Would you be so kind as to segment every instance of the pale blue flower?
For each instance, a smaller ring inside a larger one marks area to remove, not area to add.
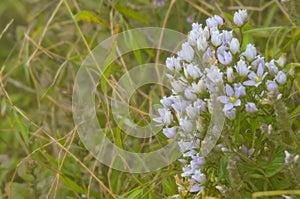
[[[299,159],[299,155],[293,155],[287,151],[286,150],[284,151],[285,155],[285,164],[286,164],[288,165],[297,163],[298,159]]]
[[[202,74],[198,66],[193,64],[185,64],[184,67],[184,73],[187,78],[192,77],[190,78],[194,79],[198,78],[202,76]]]
[[[249,158],[254,152],[256,150],[252,148],[248,150],[246,146],[244,145],[242,145],[241,148],[241,153],[243,154],[247,154]]]
[[[183,113],[181,112],[185,111],[186,108],[189,104],[189,102],[185,100],[177,98],[176,97],[173,101],[173,104],[171,105],[174,110],[178,113]]]
[[[256,69],[261,65],[264,69],[265,65],[265,62],[264,57],[263,57],[259,55],[257,56],[256,56],[254,61],[252,61],[251,66],[251,68]]]
[[[161,7],[165,5],[165,1],[163,0],[152,0],[152,4],[156,6]]]
[[[205,60],[207,62],[209,62],[213,57],[214,59],[214,53],[216,52],[209,47],[208,46],[205,52],[204,52],[202,57],[204,61]]]
[[[194,173],[194,175],[192,175],[192,179],[196,180],[197,182],[201,184],[201,183],[205,183],[206,182],[206,178],[205,174],[201,173],[201,171],[200,170],[196,170]]]
[[[241,26],[243,26],[247,18],[247,10],[243,9],[241,9],[234,13],[234,24],[240,27]]]
[[[199,186],[198,184],[194,184],[190,189],[190,192],[193,193],[201,193],[203,191],[204,187],[205,186]]]
[[[187,118],[180,118],[179,123],[182,130],[186,133],[190,133],[194,128],[194,126],[192,120],[188,120]]]
[[[255,103],[251,102],[248,102],[245,106],[247,112],[252,113],[254,113],[258,111],[257,107],[256,107]]]
[[[234,54],[235,54],[240,51],[240,44],[238,39],[237,38],[233,38],[230,42],[230,51]]]
[[[192,169],[196,170],[201,168],[205,163],[206,161],[204,157],[195,156],[191,156],[192,158],[191,165]]]
[[[256,52],[257,54],[255,46],[252,44],[248,44],[244,53],[243,52],[243,56],[244,56],[249,60],[251,61],[252,60],[256,57]]]
[[[224,24],[224,22],[222,18],[223,17],[217,16],[219,15],[214,15],[214,16],[207,19],[206,20],[207,27],[210,28],[216,27],[220,26]]]
[[[190,119],[195,119],[199,114],[199,112],[197,108],[190,104],[190,105],[186,107],[186,111],[187,115]]]
[[[282,71],[279,71],[276,76],[275,79],[279,84],[285,84],[287,80],[286,74]]]
[[[278,86],[276,82],[275,81],[267,80],[266,84],[268,92],[272,94],[277,94],[278,92]]]
[[[225,112],[233,108],[233,107],[240,106],[241,104],[241,102],[239,98],[240,96],[240,92],[234,91],[232,87],[230,85],[226,84],[226,92],[227,96],[220,96],[219,98],[220,102],[225,104],[223,111]]]
[[[197,39],[197,49],[200,51],[205,51],[208,46],[208,43],[206,38],[202,35]]]
[[[188,17],[187,17],[186,21],[189,23],[193,23],[194,19],[194,16],[190,16]]]
[[[169,126],[173,121],[173,116],[170,110],[169,110],[165,108],[159,108],[158,110],[160,117],[152,119],[155,121],[155,122],[166,125],[167,126]]]
[[[202,93],[206,91],[206,87],[205,83],[203,79],[201,79],[197,82],[199,83],[192,82],[192,89],[194,93]]]
[[[246,63],[243,59],[240,59],[237,63],[236,67],[235,65],[236,71],[237,71],[239,75],[243,76],[247,76],[249,72],[249,70]]]
[[[246,90],[244,86],[240,83],[234,83],[234,89],[236,93],[239,93],[237,94],[241,97],[246,96]]]
[[[182,50],[178,52],[178,56],[179,56],[183,59],[189,62],[191,62],[193,60],[194,56],[194,51],[192,47],[190,46],[188,42],[186,42],[182,44]]]
[[[205,111],[207,110],[207,103],[202,100],[203,99],[198,99],[194,102],[193,106],[198,109],[198,113],[200,114]]]
[[[234,73],[232,67],[227,67],[226,73],[228,82],[230,82],[230,83],[234,81]]]
[[[220,35],[219,31],[213,31],[211,34],[211,43],[216,47],[220,45],[221,45],[222,41],[221,34]]]
[[[231,41],[233,37],[232,31],[223,30],[221,35],[222,39],[223,45],[230,44]]]
[[[172,81],[171,84],[173,89],[171,90],[175,93],[179,93],[181,92],[187,87],[186,82],[185,82],[181,80],[174,80],[176,81]]]
[[[266,65],[270,74],[274,75],[278,73],[278,68],[275,63],[274,59],[270,60],[272,61],[266,63],[265,65]]]
[[[192,25],[192,29],[189,34],[188,41],[190,45],[194,46],[196,44],[197,40],[201,35],[202,29],[202,24],[194,23]]]
[[[230,51],[229,51],[227,47],[223,46],[220,46],[217,51],[217,57],[220,63],[226,65],[230,64],[232,61],[232,55]]]
[[[264,73],[264,67],[261,65],[259,65],[257,72],[258,73],[254,73],[252,70],[248,76],[250,80],[245,81],[243,84],[247,86],[254,86],[258,87],[262,82],[267,74],[267,72]]]
[[[172,57],[168,57],[166,60],[166,65],[168,69],[172,71],[173,70],[175,69],[175,60],[174,56]]]
[[[197,99],[197,95],[193,93],[192,87],[189,87],[184,90],[184,94],[185,98],[189,99],[187,100],[192,100],[192,101],[196,99]]]
[[[174,102],[175,97],[176,98],[175,96],[165,97],[165,96],[160,100],[161,104],[163,104],[164,107],[168,109],[168,107],[169,109]]]
[[[176,135],[176,131],[178,127],[176,126],[169,128],[165,128],[163,129],[163,133],[167,138],[171,139],[175,137]]]
[[[221,70],[217,67],[213,65],[209,68],[206,68],[205,70],[207,75],[206,75],[209,80],[215,84],[218,84],[223,82],[223,73],[219,71]]]

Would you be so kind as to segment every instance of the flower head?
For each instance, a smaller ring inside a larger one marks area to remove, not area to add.
[[[252,44],[248,44],[244,53],[243,54],[248,60],[252,60],[255,58],[257,51],[256,53],[256,49],[254,45]]]
[[[193,48],[189,45],[190,44],[186,42],[182,44],[182,50],[178,52],[178,56],[179,56],[183,59],[189,62],[191,62],[193,60],[194,56],[194,52]]]
[[[247,86],[254,86],[258,87],[262,82],[267,74],[266,71],[264,74],[264,68],[261,64],[258,68],[257,73],[251,72],[250,73],[248,76],[250,80],[245,81],[243,84]]]
[[[249,72],[249,70],[247,66],[245,61],[242,59],[241,59],[237,62],[237,66],[236,64],[235,68],[239,75],[243,76],[247,76]]]
[[[240,27],[241,26],[243,26],[247,18],[247,10],[243,9],[240,10],[236,12],[235,11],[234,18],[234,24]]]
[[[240,93],[236,91],[234,91],[232,87],[230,85],[226,84],[226,96],[219,96],[220,102],[225,104],[223,111],[225,112],[231,109],[236,106],[240,106],[241,104],[241,102],[239,98],[240,97]]]
[[[233,54],[237,54],[235,53],[239,52],[240,48],[240,44],[238,39],[236,38],[232,38],[232,40],[230,42],[230,50]]]
[[[246,107],[246,111],[250,113],[253,113],[258,111],[257,107],[256,107],[255,103],[251,102],[249,102],[244,106]]]
[[[220,63],[226,65],[230,64],[232,61],[232,55],[230,51],[229,51],[227,47],[223,46],[220,46],[217,51],[217,57]]]
[[[285,84],[287,80],[286,74],[282,71],[279,71],[276,76],[275,79],[279,84]]]

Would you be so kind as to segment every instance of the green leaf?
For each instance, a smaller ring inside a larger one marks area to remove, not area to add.
[[[90,11],[86,10],[82,10],[74,16],[76,17],[74,18],[85,21],[90,22],[96,23],[109,29],[110,27],[110,25],[105,22],[102,21],[97,15]]]
[[[69,178],[65,176],[62,176],[61,174],[60,178],[63,183],[67,186],[68,186],[75,191],[82,194],[84,194],[87,192],[84,189],[75,182]]]
[[[17,124],[18,127],[21,133],[21,135],[26,145],[30,144],[29,143],[29,133],[27,129],[26,129],[24,124],[23,124],[21,119],[18,113],[16,112],[14,112],[15,117]]]
[[[117,44],[115,41],[114,43],[107,56],[102,65],[104,66],[108,66],[105,69],[105,71],[103,71],[99,68],[98,68],[101,74],[102,72],[102,74],[99,81],[100,81],[100,85],[103,92],[106,93],[107,93],[107,84],[110,74],[113,64],[111,64],[114,60],[117,49]]]
[[[267,167],[265,171],[265,173],[266,177],[270,177],[275,175],[276,174],[281,171],[284,165],[284,158],[285,160],[284,154],[281,150],[280,152],[277,152],[271,162],[269,162]]]
[[[294,118],[300,114],[300,105],[298,105],[297,108],[294,109],[294,110],[290,115],[291,120],[293,118]]]
[[[170,196],[178,194],[177,193],[177,187],[175,181],[175,179],[170,177],[166,177],[168,178],[163,179],[162,184],[164,190],[166,194]]]
[[[146,18],[140,13],[123,6],[119,5],[121,4],[117,4],[113,7],[122,14],[133,19],[139,20],[140,21],[146,23],[148,22],[147,18]]]
[[[128,196],[128,199],[139,199],[143,192],[143,189],[138,189],[134,191]]]

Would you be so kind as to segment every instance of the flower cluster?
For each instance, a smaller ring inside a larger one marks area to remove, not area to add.
[[[226,122],[233,122],[237,117],[237,113],[241,112],[249,116],[264,113],[264,107],[269,105],[271,99],[280,99],[282,95],[281,90],[287,82],[287,75],[284,69],[285,59],[282,57],[277,60],[273,59],[267,62],[263,56],[259,55],[257,50],[254,44],[244,44],[244,50],[242,49],[241,38],[236,37],[237,33],[232,30],[226,30],[224,26],[224,21],[222,17],[215,15],[206,20],[206,26],[194,22],[187,41],[183,43],[180,51],[174,56],[167,58],[166,63],[169,72],[167,77],[170,79],[172,87],[172,95],[161,99],[162,108],[158,109],[159,117],[154,119],[158,124],[164,126],[163,133],[170,139],[178,139],[178,143],[183,153],[183,158],[179,160],[184,164],[181,176],[188,180],[190,192],[199,194],[202,193],[208,183],[208,178],[212,178],[206,166],[207,158],[202,157],[199,152],[203,137],[204,137],[210,121],[213,108],[212,100],[215,98],[223,105],[223,114],[227,117]],[[234,15],[234,22],[236,29],[241,30],[247,19],[247,10],[239,10]],[[255,153],[255,149],[248,144],[249,150],[242,142],[238,147],[240,154],[250,157]],[[227,148],[221,140],[216,147],[220,149],[221,153],[226,153],[234,150]],[[221,192],[225,189],[223,185],[216,183],[215,189]],[[219,181],[216,175],[213,181]]]

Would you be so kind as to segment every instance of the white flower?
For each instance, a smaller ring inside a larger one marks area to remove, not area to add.
[[[206,105],[207,107],[206,101],[205,103],[202,99],[198,99],[194,102],[193,106],[194,104],[194,107],[198,109],[198,113],[200,114],[201,112],[206,111]]]
[[[241,26],[243,26],[247,18],[247,10],[243,9],[240,10],[236,12],[235,11],[234,18],[234,24],[240,27]]]
[[[202,28],[202,24],[194,23],[192,25],[192,29],[189,34],[188,40],[189,44],[193,46],[194,45],[195,45],[197,40],[201,34]]]
[[[248,44],[244,53],[242,54],[249,60],[253,60],[255,58],[256,54],[256,49],[254,45],[252,44]]]
[[[258,111],[257,107],[256,107],[255,103],[249,102],[244,106],[246,107],[246,111],[250,113],[253,113]]]
[[[228,119],[232,120],[235,119],[236,115],[236,110],[237,109],[233,108],[232,109],[225,111],[225,115]],[[223,149],[222,147],[222,150],[224,153]]]
[[[173,116],[170,110],[169,110],[165,108],[162,108],[158,109],[158,110],[160,117],[152,119],[156,122],[164,124],[167,126],[169,126],[173,121]]]
[[[179,120],[180,126],[185,133],[188,133],[192,131],[194,127],[193,124],[194,123],[190,120],[186,120],[188,119],[179,118],[181,119]]]
[[[217,57],[220,63],[226,65],[230,64],[232,61],[232,55],[230,51],[228,51],[228,48],[224,46],[220,46],[217,51]]]
[[[174,101],[175,102],[171,105],[174,110],[178,113],[183,113],[181,112],[185,111],[186,107],[190,104],[188,101],[181,99],[175,98]]]
[[[239,75],[243,76],[247,76],[249,72],[249,70],[244,60],[242,59],[240,59],[235,67],[237,72],[238,72]]]
[[[205,174],[201,173],[201,171],[200,170],[196,170],[194,173],[194,175],[192,175],[192,179],[194,179],[199,183],[205,183],[206,182],[206,178]]]
[[[175,98],[177,98],[173,96],[167,97],[164,96],[163,99],[160,100],[161,104],[164,104],[162,105],[166,108],[170,108],[174,101]]]
[[[208,28],[217,27],[223,25],[224,21],[223,20],[220,16],[216,15],[214,15],[214,16],[207,19],[206,18],[206,23]]]
[[[213,31],[211,34],[211,40],[212,44],[216,47],[220,45],[222,42],[221,33],[220,35],[219,31]]]
[[[214,56],[214,52],[215,54],[214,50],[213,50],[209,47],[208,47],[205,52],[204,52],[202,57],[204,61],[205,60],[207,62],[209,62]]]
[[[175,65],[175,60],[174,56],[172,57],[168,57],[166,60],[166,65],[168,69],[172,71],[173,69],[174,71]]]
[[[174,61],[174,63],[176,71],[180,72],[182,68],[182,64],[180,62],[183,60],[179,57],[177,57]]]
[[[197,95],[192,92],[192,89],[193,88],[189,87],[185,89],[184,92],[184,96],[189,100],[195,100],[197,97]]]
[[[231,41],[233,36],[232,31],[223,30],[221,35],[223,44],[229,44]]]
[[[234,80],[234,73],[232,67],[228,67],[226,72],[227,76],[228,83],[229,82],[233,82]]]
[[[189,118],[192,119],[196,118],[199,114],[198,110],[195,106],[194,108],[191,104],[187,107],[186,108],[186,112]]]
[[[283,67],[284,66],[286,61],[286,57],[285,56],[281,56],[276,62],[280,65],[279,66]]]
[[[275,81],[267,80],[266,85],[267,85],[267,89],[270,94],[274,94],[278,93],[278,86]]]
[[[223,74],[224,73],[220,72],[219,68],[213,65],[213,66],[210,67],[212,68],[207,68],[205,69],[207,74],[207,78],[212,82],[215,84],[218,84],[223,82]]]
[[[197,65],[189,64],[185,64],[184,67],[184,73],[187,78],[191,77],[191,78],[195,79],[201,77],[202,75],[202,74],[198,66]]]
[[[259,55],[257,56],[256,57],[254,61],[253,60],[251,64],[251,68],[257,69],[260,65],[264,68],[265,68],[265,64],[264,57],[263,57]]]
[[[189,62],[191,62],[193,60],[194,56],[194,52],[193,48],[189,45],[190,44],[186,42],[182,44],[182,50],[178,52],[178,56],[179,56],[185,60]]]
[[[244,86],[240,83],[236,84],[238,83],[234,83],[234,89],[239,96],[241,97],[246,96],[246,90]]]
[[[186,83],[180,80],[175,80],[177,81],[172,81],[171,83],[174,93],[179,93],[183,91],[186,87]]]
[[[275,64],[274,59],[271,60],[271,61],[265,64],[267,66],[269,73],[273,75],[278,73],[278,68]]]
[[[286,165],[297,163],[298,159],[299,159],[299,155],[292,155],[292,154],[285,150],[284,153],[285,151],[285,164],[288,164]]]
[[[203,51],[208,47],[208,43],[206,39],[202,34],[198,39],[197,42],[197,48],[199,51]]]
[[[199,83],[192,82],[192,89],[194,93],[201,93],[205,92],[206,88],[206,87],[205,83],[203,79],[201,79],[197,82]]]
[[[282,71],[279,71],[276,76],[275,79],[279,84],[285,84],[287,80],[286,74]]]
[[[233,38],[230,42],[230,50],[233,54],[237,54],[235,53],[239,52],[240,48],[240,44],[238,39],[237,38]]]
[[[178,127],[176,126],[169,128],[165,128],[163,129],[163,133],[166,137],[170,139],[175,137],[176,135],[176,131]]]

